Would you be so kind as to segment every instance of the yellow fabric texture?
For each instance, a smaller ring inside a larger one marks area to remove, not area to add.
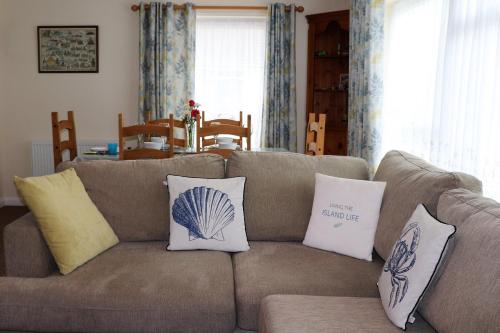
[[[66,275],[96,256],[118,243],[118,238],[105,219],[91,200],[74,169],[69,169],[62,172],[46,176],[22,178],[14,177],[15,185],[38,222],[39,227],[58,266],[61,273]]]

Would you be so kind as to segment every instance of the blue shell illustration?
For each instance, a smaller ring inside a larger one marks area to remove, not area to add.
[[[172,209],[172,215],[175,222],[189,230],[189,240],[200,239],[209,239],[224,240],[222,230],[234,221],[234,207],[231,202],[226,193],[215,189],[202,186],[203,187],[195,187],[182,193],[175,200]]]
[[[400,238],[394,247],[391,255],[384,266],[384,272],[389,272],[391,275],[391,285],[392,287],[389,302],[389,306],[393,308],[405,298],[410,282],[408,278],[405,274],[413,268],[416,262],[416,252],[419,243],[421,231],[418,223],[411,223],[404,229]]]

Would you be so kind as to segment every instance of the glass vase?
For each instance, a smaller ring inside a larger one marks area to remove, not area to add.
[[[196,152],[196,123],[187,123],[185,127],[186,127],[186,151],[191,152]]]

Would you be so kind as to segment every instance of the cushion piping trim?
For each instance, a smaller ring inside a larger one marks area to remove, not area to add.
[[[461,197],[453,193],[450,193],[447,191],[442,194],[444,196],[448,196],[456,199],[462,203],[471,207],[475,209],[475,213],[483,212],[488,214],[496,218],[500,218],[500,215],[496,215],[496,214],[485,209],[477,206],[467,201]],[[474,194],[475,193],[470,191],[466,189],[464,189],[466,190]],[[460,189],[461,188],[456,188],[456,189]],[[454,190],[456,190],[455,189],[451,189]]]

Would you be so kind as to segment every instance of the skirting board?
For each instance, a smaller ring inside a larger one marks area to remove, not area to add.
[[[18,197],[2,197],[4,198],[0,198],[0,207],[5,206],[25,206],[25,205],[22,200]]]

